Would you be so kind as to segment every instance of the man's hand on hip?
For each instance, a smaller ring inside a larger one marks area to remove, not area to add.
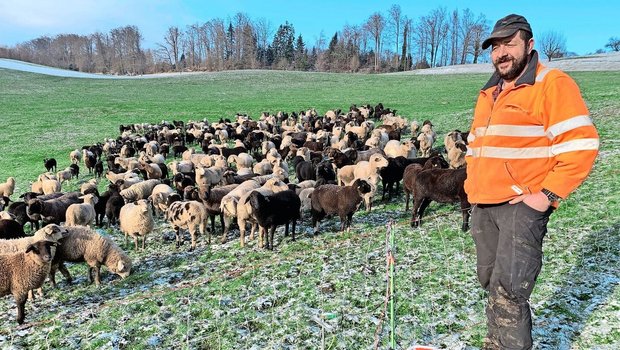
[[[524,194],[514,198],[508,204],[516,204],[520,202],[523,202],[530,207],[538,211],[543,212],[547,211],[551,204],[549,200],[545,194],[539,191],[535,193],[529,194]]]

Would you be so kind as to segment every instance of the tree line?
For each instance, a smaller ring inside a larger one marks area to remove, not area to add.
[[[390,72],[450,65],[473,63],[488,59],[480,44],[489,34],[491,26],[484,14],[475,14],[469,9],[448,11],[445,7],[439,7],[416,19],[403,14],[399,5],[393,5],[384,13],[374,12],[364,21],[356,25],[347,25],[328,38],[322,34],[312,43],[296,32],[293,24],[286,22],[276,28],[264,18],[253,20],[245,13],[240,12],[227,19],[215,18],[203,23],[188,25],[184,28],[173,26],[168,28],[162,40],[153,48],[142,48],[143,37],[136,25],[114,28],[108,33],[97,32],[89,35],[63,34],[52,37],[44,36],[7,48],[0,48],[0,57],[11,58],[56,67],[85,72],[128,75],[175,71],[216,71],[236,69],[272,69],[331,72]],[[541,50],[549,49],[548,59],[562,57],[565,50],[565,40],[560,33],[543,33],[540,39],[551,38],[552,44],[539,43]]]

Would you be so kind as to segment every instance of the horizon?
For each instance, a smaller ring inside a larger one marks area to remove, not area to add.
[[[227,21],[239,12],[246,14],[253,21],[264,18],[271,24],[272,36],[280,25],[287,22],[293,25],[296,37],[302,35],[307,47],[314,47],[321,34],[326,42],[337,32],[341,31],[345,25],[356,26],[361,25],[376,11],[386,16],[392,4],[400,4],[402,15],[414,19],[414,24],[423,16],[440,7],[444,7],[448,13],[458,9],[459,14],[468,7],[476,17],[483,13],[491,30],[496,20],[510,13],[518,13],[525,16],[533,28],[535,40],[544,33],[554,31],[565,37],[567,52],[582,55],[594,53],[600,49],[604,49],[610,38],[620,36],[620,22],[615,17],[620,5],[597,0],[580,7],[576,0],[520,4],[518,8],[495,4],[483,4],[479,2],[450,0],[417,4],[404,1],[383,2],[375,0],[360,3],[349,0],[334,2],[319,0],[309,3],[289,3],[282,1],[269,1],[261,3],[245,0],[223,2],[192,0],[139,0],[128,2],[121,0],[96,1],[92,0],[63,0],[52,2],[40,0],[21,2],[14,0],[0,2],[0,46],[11,47],[44,36],[53,37],[62,34],[90,35],[96,32],[108,33],[112,29],[134,24],[143,36],[143,49],[156,49],[157,44],[162,42],[168,28],[176,26],[183,30],[190,25],[218,18]]]

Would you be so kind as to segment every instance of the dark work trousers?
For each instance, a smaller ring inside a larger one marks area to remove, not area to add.
[[[483,349],[531,349],[532,345],[531,328],[532,329],[529,299],[542,265],[542,242],[547,230],[547,223],[553,208],[543,212],[538,211],[521,202],[513,205],[508,203],[496,204],[476,204],[472,211],[472,235],[475,242],[477,257],[477,273],[480,284],[489,294],[486,308],[487,322],[487,335]]]

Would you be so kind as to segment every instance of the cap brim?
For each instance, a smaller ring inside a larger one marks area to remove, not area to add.
[[[506,38],[511,36],[515,34],[519,29],[520,28],[505,28],[492,33],[488,38],[483,41],[482,45],[482,49],[485,50],[491,45],[494,40],[499,39]]]

